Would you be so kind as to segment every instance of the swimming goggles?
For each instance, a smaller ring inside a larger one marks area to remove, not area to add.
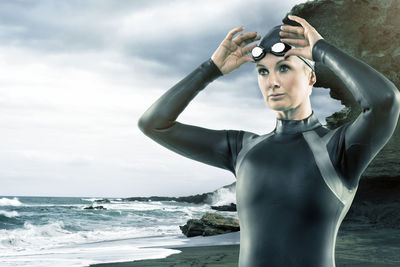
[[[254,60],[257,61],[263,58],[267,53],[271,53],[276,56],[284,56],[285,53],[292,48],[291,46],[285,43],[279,42],[271,46],[270,48],[266,49],[263,47],[259,45],[253,48],[251,52]]]
[[[252,56],[255,61],[257,61],[261,59],[268,53],[270,53],[276,56],[284,56],[286,52],[290,50],[292,46],[288,44],[280,42],[278,42],[271,46],[270,48],[266,49],[263,47],[259,45],[253,48],[251,52]],[[307,59],[304,58],[300,56],[297,56],[306,64],[314,71],[315,71],[313,64]]]

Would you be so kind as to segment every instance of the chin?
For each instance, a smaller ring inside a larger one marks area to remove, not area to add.
[[[267,102],[267,106],[271,109],[275,111],[284,111],[288,109],[288,107],[282,104],[277,103],[269,104]]]

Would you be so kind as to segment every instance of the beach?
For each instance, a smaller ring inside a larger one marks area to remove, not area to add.
[[[174,201],[151,201],[146,199],[142,201],[113,198],[108,199],[80,197],[76,198],[46,197],[0,196],[0,267],[25,267],[30,266],[51,267],[55,266],[64,267],[80,267],[103,263],[116,262],[136,261],[150,259],[164,258],[180,251],[170,248],[188,246],[192,247],[203,246],[239,244],[239,232],[221,236],[204,238],[200,237],[188,238],[182,234],[179,226],[185,224],[189,219],[199,218],[205,213],[214,211],[208,204],[183,203]],[[227,216],[236,216],[235,212],[218,212]]]
[[[91,265],[91,266],[102,267],[134,267],[138,266],[149,267],[164,266],[168,267],[177,266],[181,267],[198,266],[236,266],[238,265],[239,245],[222,245],[218,246],[204,246],[190,247],[178,248],[182,253],[171,255],[164,259],[143,260],[131,262],[115,263]]]
[[[240,232],[205,237],[199,236],[187,238],[178,227],[193,218],[199,218],[206,213],[213,212],[212,205],[221,205],[221,200],[234,199],[234,190],[219,191],[213,195],[211,203],[194,204],[175,200],[102,198],[21,197],[17,196],[0,197],[0,266],[20,267],[35,266],[45,267],[122,266],[237,266],[239,255]],[[360,184],[360,189],[350,210],[341,226],[337,237],[335,258],[337,267],[352,266],[378,267],[393,266],[400,266],[400,228],[398,185],[387,180]],[[218,211],[221,215],[236,217],[237,212]],[[85,209],[92,206],[97,207],[102,206],[102,209]]]
[[[383,228],[381,229],[376,229],[372,227],[361,226],[357,227],[352,226],[351,228],[344,227],[337,237],[336,250],[336,267],[396,267],[400,266],[400,230]],[[92,267],[127,267],[148,266],[156,267],[160,266],[167,267],[205,266],[209,267],[234,266],[238,266],[239,249],[239,245],[197,246],[190,247],[190,242],[184,247],[177,247],[173,248],[182,252],[160,259],[142,260],[130,262],[112,263],[89,265]]]
[[[164,259],[143,260],[131,262],[100,264],[90,266],[92,267],[140,267],[138,266],[147,267],[156,267],[160,266],[167,267],[184,267],[205,266],[209,267],[238,266],[239,245],[225,245],[221,246],[190,247],[182,248],[178,248],[182,253],[171,255]],[[391,263],[389,259],[383,259],[377,255],[374,255],[374,259],[359,259],[347,257],[346,254],[338,253],[336,260],[336,267],[399,267],[399,262],[392,261]]]

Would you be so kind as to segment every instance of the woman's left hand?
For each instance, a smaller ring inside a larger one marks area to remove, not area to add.
[[[281,30],[280,34],[281,38],[282,36],[281,41],[297,47],[298,48],[293,48],[286,52],[285,57],[292,55],[296,55],[301,56],[308,59],[313,60],[312,55],[312,49],[315,43],[319,40],[324,38],[304,19],[294,15],[288,15],[288,19],[298,22],[301,26],[297,26],[285,25],[281,26]]]

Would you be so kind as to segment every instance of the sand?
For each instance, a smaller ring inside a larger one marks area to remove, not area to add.
[[[222,245],[218,246],[208,246],[194,247],[176,248],[182,251],[180,254],[174,254],[163,259],[143,260],[131,262],[117,263],[111,263],[92,265],[98,267],[160,267],[201,267],[205,266],[210,267],[220,267],[224,266],[229,267],[233,267],[238,266],[239,245]],[[367,259],[352,259],[342,255],[337,255],[336,260],[336,267],[396,267],[400,266],[398,262],[388,263],[376,262],[377,258],[372,262]]]
[[[336,267],[400,267],[400,229],[375,229],[367,227],[357,227],[357,229],[342,229],[338,236],[336,246]],[[237,238],[237,234],[229,234],[221,237],[199,238],[195,238],[183,247],[169,247],[183,252],[171,255],[166,258],[119,263],[111,263],[92,265],[98,267],[125,267],[148,266],[156,267],[160,266],[167,267],[183,267],[187,266],[196,267],[220,267],[224,266],[229,267],[233,266],[238,266],[239,244],[227,245],[225,241],[232,242]],[[215,246],[209,245],[214,242],[219,245]]]
[[[222,267],[223,266],[238,266],[239,245],[221,245],[217,246],[210,246],[192,247],[176,248],[182,251],[180,254],[174,254],[163,259],[147,260],[143,260],[131,262],[119,263],[115,263],[92,265],[90,266],[103,267],[128,267],[132,266],[137,267],[137,266],[150,267],[164,266],[168,267],[172,266],[177,267],[208,266]]]

